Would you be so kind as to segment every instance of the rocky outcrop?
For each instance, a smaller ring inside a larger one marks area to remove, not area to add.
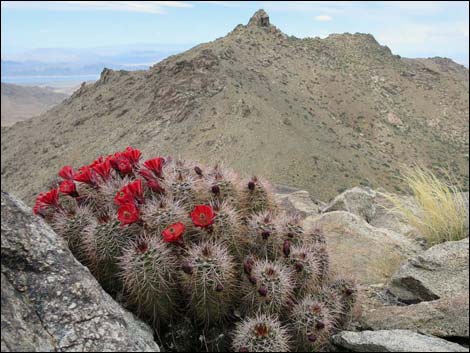
[[[393,276],[389,290],[394,295],[402,301],[406,303],[416,303],[422,301],[429,301],[458,295],[469,290],[469,238],[459,241],[447,242],[433,246],[425,252],[407,261]]]
[[[384,331],[342,332],[333,337],[333,341],[335,345],[342,347],[354,352],[469,352],[467,349],[455,343],[444,340],[439,338],[427,336],[406,330],[382,330]]]
[[[1,322],[1,351],[159,351],[159,346],[154,342],[152,330],[125,310],[106,293],[101,288],[90,272],[77,261],[68,250],[66,244],[40,219],[32,215],[31,211],[20,201],[2,191],[1,198]]]
[[[248,23],[248,26],[261,27],[269,27],[270,23],[269,16],[264,10],[260,9],[251,17]]]
[[[321,207],[318,203],[314,202],[307,191],[285,186],[277,186],[274,196],[276,200],[286,211],[299,214],[304,217],[315,215],[319,215]]]
[[[405,236],[387,229],[375,228],[357,215],[343,211],[335,211],[316,216],[312,216],[305,219],[306,226],[321,228],[325,234],[333,270],[343,275],[353,276],[363,285],[386,283],[403,260],[416,254],[421,251],[420,246]]]
[[[417,230],[407,223],[405,219],[399,214],[392,211],[393,207],[387,199],[382,194],[380,190],[375,190],[365,187],[355,187],[345,191],[336,197],[321,210],[324,213],[335,211],[346,211],[355,214],[359,216],[375,227],[388,229],[404,235],[418,235]],[[411,210],[417,210],[417,206],[413,201],[411,197],[403,196],[402,198]]]
[[[377,205],[375,200],[377,195],[375,191],[369,188],[355,187],[345,191],[333,199],[322,211],[326,213],[334,211],[346,211],[357,215],[363,218],[369,223],[375,216],[377,211]]]
[[[417,304],[405,306],[384,306],[368,311],[363,311],[361,319],[361,329],[380,330],[405,329],[444,338],[456,338],[469,339],[469,292],[464,292],[462,294],[429,302],[424,302]]]

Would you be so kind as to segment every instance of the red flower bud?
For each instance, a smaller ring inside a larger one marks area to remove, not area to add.
[[[295,269],[297,272],[301,272],[304,268],[304,265],[301,263],[296,263],[295,265]]]
[[[307,337],[309,341],[313,343],[317,341],[317,337],[314,335],[308,335],[308,337]]]
[[[222,292],[224,290],[224,286],[221,284],[217,284],[216,289],[215,287],[216,292]]]
[[[250,282],[252,285],[256,285],[257,281],[256,278],[255,278],[252,276],[251,276],[248,278]]]
[[[191,275],[193,273],[193,269],[191,265],[187,262],[183,264],[181,268],[186,274]]]
[[[262,234],[261,233],[263,239],[266,240],[268,239],[271,234],[269,231],[263,231]]]
[[[252,191],[255,189],[255,182],[251,181],[249,182],[248,183],[248,189]]]
[[[146,253],[148,250],[148,244],[145,242],[141,242],[137,245],[136,249],[137,253],[142,254]]]
[[[260,296],[265,297],[266,297],[268,292],[266,288],[264,287],[262,287],[258,289],[258,292]]]
[[[204,175],[203,174],[203,173],[200,167],[196,166],[194,168],[195,173],[200,176]]]
[[[251,274],[253,263],[254,265],[254,261],[251,259],[247,259],[246,261],[245,259],[244,266],[244,271],[247,275],[250,274]]]
[[[290,242],[289,240],[285,240],[284,243],[283,248],[283,252],[286,258],[287,257],[291,254],[290,253],[291,249]]]
[[[212,186],[211,190],[213,194],[218,195],[220,194],[220,187],[217,185],[213,185],[215,186]]]

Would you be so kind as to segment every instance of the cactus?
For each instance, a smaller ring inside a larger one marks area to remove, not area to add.
[[[291,299],[294,293],[294,283],[291,272],[287,267],[280,263],[266,260],[254,260],[250,266],[244,283],[243,292],[243,310],[248,313],[259,311],[263,313],[281,315],[290,304]]]
[[[66,240],[69,248],[73,254],[80,262],[91,265],[84,251],[84,246],[83,241],[85,229],[93,224],[94,221],[92,212],[85,206],[76,206],[73,212],[57,212],[52,222],[52,226],[55,231]]]
[[[137,311],[140,316],[150,316],[151,319],[161,322],[167,321],[171,318],[174,308],[174,302],[177,294],[175,285],[177,264],[177,260],[167,243],[163,242],[161,238],[147,235],[143,235],[131,243],[122,251],[122,255],[118,260],[120,271],[119,276],[123,284],[124,291],[129,304],[137,306]]]
[[[293,278],[295,282],[295,287],[297,295],[302,297],[307,294],[316,292],[322,285],[322,269],[321,260],[319,259],[315,250],[312,246],[300,245],[289,246],[290,251],[285,250],[285,258],[284,262],[290,267],[293,274]],[[284,244],[289,244],[289,240],[285,240]],[[287,245],[283,246],[287,249]]]
[[[334,331],[335,327],[335,323],[333,317],[330,313],[328,306],[324,303],[317,300],[313,297],[307,296],[298,304],[294,306],[291,316],[292,328],[295,333],[296,340],[296,344],[298,351],[309,352],[321,351],[329,343],[329,338]]]
[[[329,284],[330,288],[337,294],[342,309],[337,311],[337,319],[339,326],[346,327],[352,319],[353,311],[357,300],[358,292],[356,283],[353,279],[341,278],[336,278]]]
[[[258,177],[252,177],[247,183],[243,184],[242,191],[241,200],[240,204],[242,209],[246,215],[252,214],[260,212],[272,210],[275,208],[275,204],[273,200],[272,192],[272,188],[270,184],[266,181]]]
[[[286,328],[282,327],[280,321],[275,317],[262,314],[254,317],[246,319],[237,325],[233,337],[232,347],[234,352],[288,352],[290,344],[288,331]]]
[[[220,203],[224,202],[232,206],[233,208],[238,209],[240,208],[240,193],[238,189],[239,179],[237,175],[232,171],[225,168],[220,165],[216,165],[213,170],[209,172],[206,179],[207,187],[210,191],[212,199]]]
[[[121,284],[118,275],[120,269],[117,262],[126,247],[141,234],[141,228],[136,225],[129,227],[121,227],[116,217],[112,217],[108,222],[99,222],[95,220],[88,226],[84,229],[83,248],[86,257],[90,263],[89,267],[91,271],[107,291],[113,293],[117,293],[121,288]]]
[[[181,206],[179,201],[174,201],[171,197],[158,195],[160,196],[153,196],[147,200],[145,204],[142,207],[141,217],[147,228],[150,231],[157,237],[159,237],[162,231],[170,225],[179,221],[185,219],[185,209]]]
[[[358,292],[353,280],[331,277],[325,234],[319,229],[303,229],[301,216],[286,213],[276,205],[268,182],[256,176],[241,183],[236,174],[219,164],[211,168],[198,163],[159,157],[142,161],[140,151],[129,147],[123,151],[98,159],[76,171],[70,166],[63,167],[58,174],[62,181],[56,182],[52,190],[38,195],[33,213],[44,218],[67,242],[74,255],[89,268],[104,288],[140,317],[153,324],[157,335],[163,337],[175,324],[172,319],[176,316],[196,330],[202,330],[201,334],[188,334],[187,338],[202,337],[193,347],[203,346],[207,349],[232,346],[235,351],[286,351],[295,343],[297,349],[312,350],[326,349],[330,335],[350,321]]]
[[[278,227],[276,221],[276,217],[272,211],[265,211],[263,212],[254,214],[248,219],[247,232],[247,240],[249,243],[250,251],[255,254],[256,254],[261,258],[265,258],[273,260],[277,259],[280,254],[281,239],[278,231]]]
[[[195,172],[189,163],[181,160],[171,160],[164,166],[162,174],[166,177],[162,182],[163,187],[168,194],[172,197],[174,201],[180,201],[183,206],[188,211],[192,210],[195,205],[200,203],[202,199],[207,198],[208,191],[204,189],[203,182]]]
[[[283,242],[286,240],[288,240],[290,244],[302,244],[305,240],[305,233],[301,223],[302,220],[299,214],[290,214],[288,215],[281,215],[278,219],[278,232]]]
[[[229,253],[228,249],[224,245],[213,242],[204,241],[189,248],[186,255],[183,260],[181,268],[182,283],[183,287],[190,299],[190,305],[197,319],[205,323],[221,321],[228,315],[231,303],[236,290],[236,275],[234,259]]]

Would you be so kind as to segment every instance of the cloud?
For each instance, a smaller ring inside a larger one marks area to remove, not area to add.
[[[318,15],[317,17],[316,15],[314,19],[317,21],[325,22],[327,21],[331,21],[332,19],[332,17],[328,15]]]
[[[125,11],[145,13],[160,14],[165,13],[165,8],[189,8],[194,6],[190,3],[179,1],[2,1],[2,8],[7,9],[25,9],[29,10],[33,9],[44,10],[69,11],[91,10],[110,11]]]

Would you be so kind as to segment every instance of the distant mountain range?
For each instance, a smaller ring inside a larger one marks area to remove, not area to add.
[[[160,46],[142,45],[135,45],[121,48],[110,47],[89,49],[69,49],[55,48],[37,49],[30,51],[13,55],[2,56],[1,67],[2,82],[16,81],[18,77],[30,76],[97,75],[106,67],[117,70],[134,70],[145,69],[157,62],[184,49],[186,49],[191,45],[169,45],[160,49]]]
[[[360,184],[401,192],[404,186],[400,176],[401,166],[419,163],[438,171],[441,167],[448,169],[468,189],[469,93],[469,70],[446,58],[408,59],[393,54],[389,48],[381,45],[369,34],[336,34],[323,38],[298,38],[286,35],[270,23],[266,12],[260,11],[253,16],[247,25],[239,25],[226,36],[165,59],[147,70],[131,71],[103,70],[97,82],[83,85],[71,97],[39,117],[2,129],[1,156],[1,175],[3,188],[30,202],[36,193],[50,186],[61,166],[68,164],[78,167],[91,161],[90,156],[110,153],[130,145],[142,150],[145,156],[169,154],[208,163],[224,162],[248,176],[253,175],[264,176],[276,183],[298,187],[310,191],[315,198],[326,201],[343,189]]]

